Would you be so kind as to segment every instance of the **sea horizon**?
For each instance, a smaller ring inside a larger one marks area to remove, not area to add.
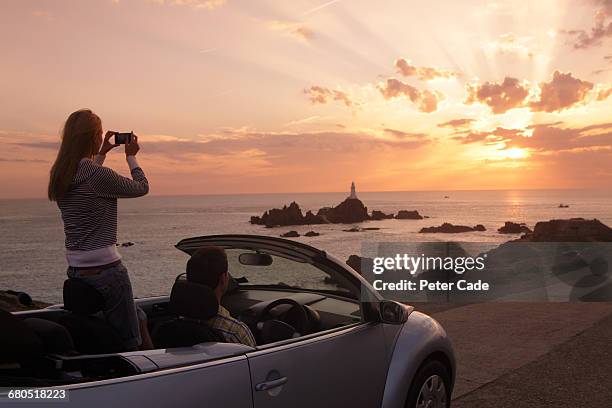
[[[411,190],[361,190],[358,194],[399,193],[437,193],[470,192],[491,192],[534,191],[579,191],[602,192],[609,192],[612,188],[598,187],[573,187],[571,188],[507,188],[485,189],[443,189]],[[300,191],[278,192],[242,192],[220,193],[205,193],[183,194],[161,194],[152,192],[147,195],[150,197],[178,197],[219,196],[260,196],[287,195],[294,194],[298,195],[321,194],[341,194],[348,193],[348,189],[345,191],[341,190],[335,191]],[[48,200],[47,196],[39,196],[7,197],[0,197],[0,201],[29,200]]]

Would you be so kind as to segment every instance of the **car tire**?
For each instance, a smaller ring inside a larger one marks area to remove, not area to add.
[[[437,360],[428,360],[419,369],[413,380],[405,406],[407,408],[422,408],[426,407],[437,408],[450,408],[450,392],[451,380],[449,370],[444,364]]]

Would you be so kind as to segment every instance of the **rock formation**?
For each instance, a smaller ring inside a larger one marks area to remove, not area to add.
[[[320,233],[313,231],[309,231],[305,233],[304,236],[311,237],[319,236],[320,234]]]
[[[394,217],[397,219],[402,219],[419,220],[425,218],[419,214],[416,210],[411,211],[407,210],[400,210],[396,216]]]
[[[296,202],[292,202],[289,206],[285,206],[281,209],[271,209],[265,212],[261,217],[255,216],[251,217],[250,223],[258,225],[264,225],[267,227],[314,224],[321,224],[326,222],[320,217],[315,215],[309,210],[304,217],[299,206]]]
[[[516,223],[508,221],[503,224],[505,225],[498,229],[498,232],[504,234],[532,233],[530,232],[533,232],[523,223]]]
[[[37,309],[41,309],[46,307],[50,305],[50,304],[43,302],[32,300],[30,296],[23,292],[18,292],[10,290],[5,291],[0,291],[0,309],[2,309],[10,312],[15,311],[19,311]]]
[[[367,209],[359,199],[355,198],[346,198],[343,202],[336,206],[331,208],[323,208],[318,211],[317,215],[330,223],[351,223],[362,222],[370,219]]]
[[[347,266],[348,265],[360,274],[364,274],[363,273],[362,267],[365,267],[366,270],[371,272],[373,268],[373,259],[364,257],[361,257],[357,255],[350,255],[346,262]]]
[[[300,236],[298,232],[293,230],[291,231],[289,231],[280,235],[282,237],[298,237]]]
[[[370,217],[371,220],[375,220],[376,221],[386,219],[390,219],[394,218],[394,215],[392,214],[387,214],[381,211],[377,210],[373,210]]]
[[[539,222],[535,225],[533,233],[527,234],[520,239],[531,242],[612,242],[612,229],[598,220],[597,219],[587,220],[583,218],[573,218],[571,219],[562,219]]]
[[[352,188],[351,195],[335,207],[323,207],[315,214],[311,211],[307,211],[304,216],[298,204],[294,201],[288,206],[284,206],[280,209],[276,208],[265,211],[262,216],[251,216],[250,223],[258,225],[263,225],[270,227],[298,225],[312,225],[328,223],[358,223],[369,220],[375,221],[379,220],[396,218],[397,219],[421,219],[425,218],[416,211],[401,210],[396,216],[375,209],[370,216],[368,210],[361,200],[357,198],[353,186]]]
[[[448,223],[444,223],[440,226],[426,227],[421,229],[419,232],[422,233],[461,233],[477,231],[486,231],[486,229],[483,225],[479,224],[473,227],[466,226],[460,225],[455,225]]]

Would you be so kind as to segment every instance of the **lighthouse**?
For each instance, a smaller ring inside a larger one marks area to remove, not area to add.
[[[355,183],[353,182],[352,181],[351,186],[349,198],[352,199],[357,199],[356,192]]]

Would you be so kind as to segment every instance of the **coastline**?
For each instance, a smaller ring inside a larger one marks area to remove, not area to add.
[[[45,308],[51,305],[50,303],[42,302],[43,301],[32,300],[31,305],[26,305],[20,302],[18,297],[3,290],[0,290],[0,309],[11,312],[16,312],[21,311],[41,309]]]

